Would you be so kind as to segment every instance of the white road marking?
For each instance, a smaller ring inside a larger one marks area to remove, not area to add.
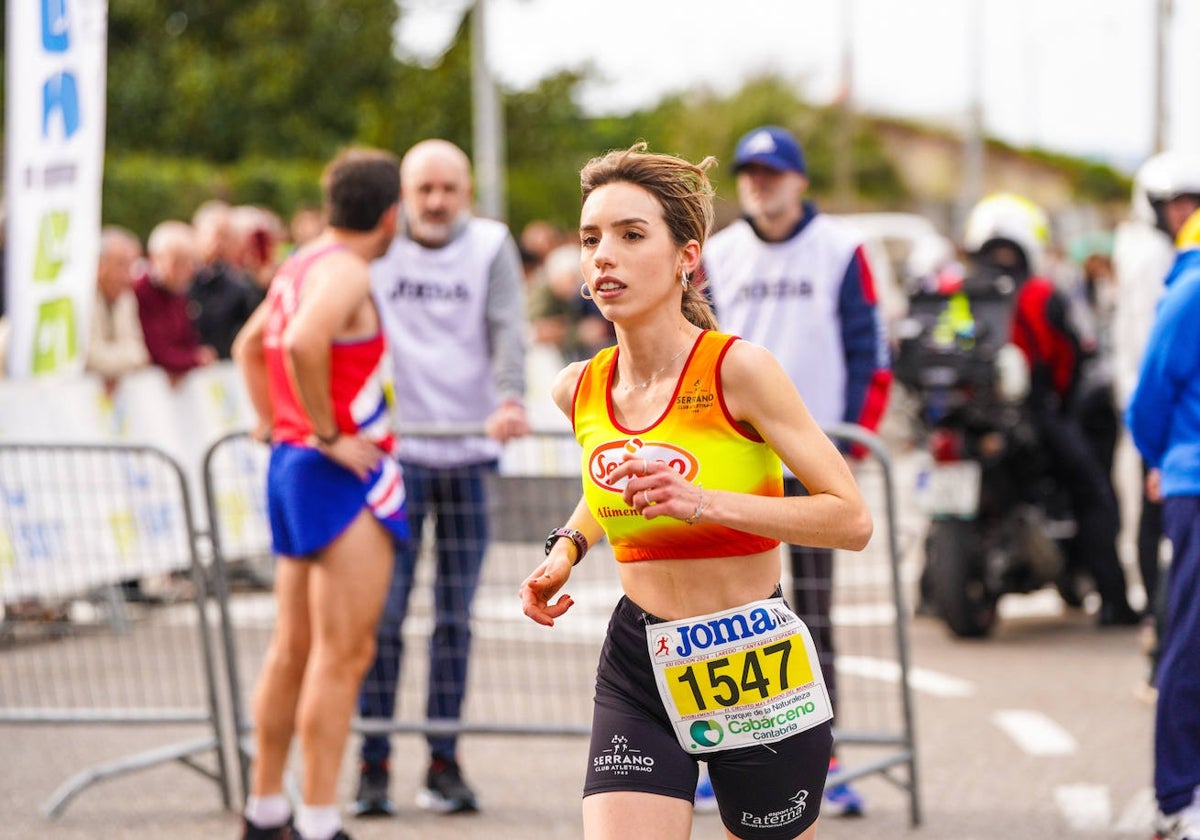
[[[1085,784],[1059,785],[1054,788],[1054,797],[1060,811],[1069,827],[1074,831],[1085,832],[1094,832],[1106,829],[1111,825],[1111,806],[1108,786],[1103,785]]]
[[[1003,596],[998,603],[998,612],[1001,619],[1051,617],[1064,614],[1065,604],[1055,589],[1042,589],[1026,594],[1011,594]]]
[[[881,602],[871,604],[833,605],[831,617],[836,626],[849,627],[866,627],[887,626],[895,623],[896,610],[893,604]]]
[[[1069,755],[1077,751],[1078,744],[1074,737],[1056,722],[1040,712],[1029,710],[1000,710],[993,714],[992,722],[1013,739],[1022,750],[1031,755],[1040,756]]]
[[[921,668],[909,668],[909,685],[913,690],[940,697],[953,698],[969,697],[974,695],[976,690],[973,683],[950,675]],[[839,674],[849,674],[898,684],[900,677],[899,664],[893,661],[868,657],[838,655],[835,661],[836,669]]]
[[[1152,831],[1157,808],[1152,787],[1137,790],[1114,823],[1112,816],[1112,800],[1110,788],[1105,785],[1080,783],[1054,787],[1054,797],[1060,813],[1072,832],[1093,836],[1098,832],[1104,831],[1141,837],[1148,836]]]
[[[1157,813],[1157,804],[1152,787],[1146,787],[1139,790],[1128,803],[1113,827],[1114,832],[1147,836],[1153,827],[1155,817]]]

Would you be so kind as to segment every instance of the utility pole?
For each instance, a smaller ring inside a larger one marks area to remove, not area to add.
[[[482,216],[506,221],[506,211],[504,125],[501,101],[487,61],[486,10],[487,0],[475,0],[471,15],[471,70],[472,92],[474,168],[476,187],[477,208]]]
[[[984,141],[982,79],[983,52],[985,48],[982,21],[982,0],[969,0],[966,5],[967,23],[967,35],[965,42],[967,50],[969,97],[966,126],[964,135],[962,177],[960,187],[958,218],[954,228],[959,229],[973,206],[982,196],[984,188]]]
[[[834,159],[834,192],[838,206],[844,212],[852,210],[855,196],[853,147],[854,125],[854,92],[853,71],[854,67],[853,32],[854,5],[853,0],[843,0],[841,75],[837,131],[837,141]]]
[[[1172,14],[1172,0],[1157,0],[1156,5],[1154,67],[1154,123],[1153,152],[1158,153],[1164,151],[1168,146],[1169,123],[1168,88],[1169,46],[1170,25]]]

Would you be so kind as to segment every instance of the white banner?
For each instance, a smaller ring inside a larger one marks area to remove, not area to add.
[[[11,330],[7,366],[9,375],[17,378],[82,371],[96,283],[105,128],[107,0],[22,0],[7,3],[6,142],[7,235],[6,240],[6,310]]]

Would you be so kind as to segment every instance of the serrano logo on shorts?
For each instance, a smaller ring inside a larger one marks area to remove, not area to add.
[[[609,480],[609,476],[626,457],[644,458],[649,462],[662,462],[674,469],[686,480],[692,481],[699,472],[698,460],[693,454],[675,445],[658,441],[644,441],[637,437],[607,442],[596,447],[589,458],[589,473],[593,482],[602,488],[618,493],[622,492],[627,479]]]
[[[720,724],[714,720],[707,719],[693,722],[690,726],[689,731],[692,739],[699,745],[705,747],[715,747],[723,740],[724,732]]]

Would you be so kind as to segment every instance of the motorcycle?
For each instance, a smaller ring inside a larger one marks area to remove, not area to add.
[[[996,623],[999,598],[1010,593],[1030,593],[1053,583],[1070,606],[1081,606],[1076,570],[1072,569],[1064,546],[1076,530],[1067,497],[1048,474],[1045,449],[1023,404],[1028,388],[1028,369],[1021,351],[1007,340],[1017,284],[1002,272],[977,272],[954,283],[916,289],[909,297],[909,314],[899,322],[894,378],[914,394],[929,461],[918,477],[917,499],[930,519],[925,544],[926,564],[920,580],[923,608],[941,617],[954,635],[965,638],[987,637]]]

